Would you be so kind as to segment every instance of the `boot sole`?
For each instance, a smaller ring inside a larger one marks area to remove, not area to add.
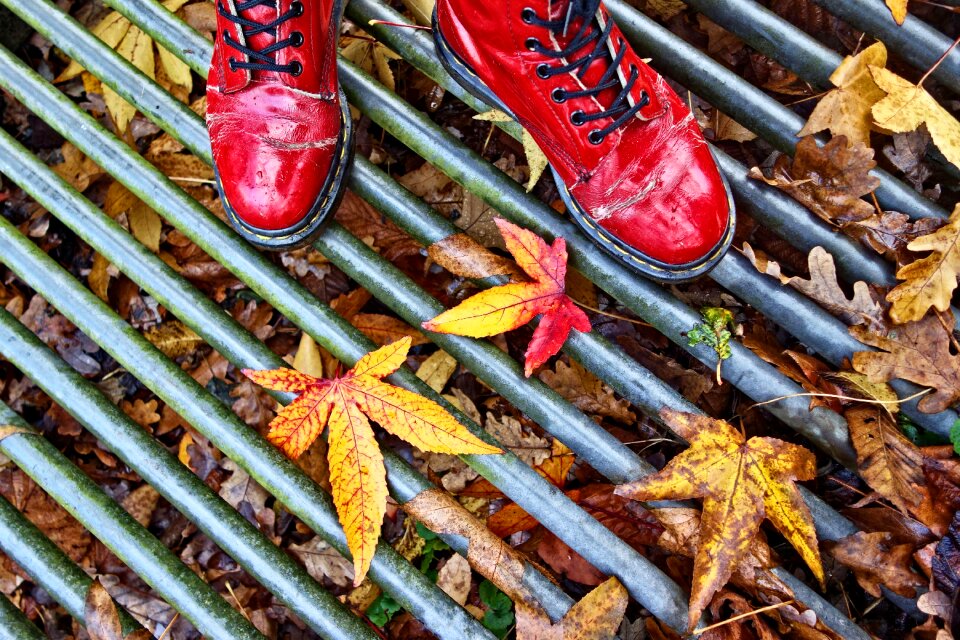
[[[313,242],[323,230],[342,200],[346,185],[346,179],[352,165],[354,152],[352,120],[346,98],[342,90],[339,90],[342,126],[335,150],[334,162],[317,199],[306,216],[295,225],[280,230],[266,230],[253,227],[242,220],[236,213],[225,194],[221,182],[219,172],[215,171],[216,184],[228,218],[234,230],[246,240],[259,248],[272,251],[282,251],[291,250],[305,246]]]
[[[659,261],[638,251],[617,238],[598,225],[584,208],[577,201],[552,165],[550,167],[562,199],[571,217],[586,235],[609,254],[618,259],[640,275],[662,283],[679,283],[694,280],[705,275],[717,265],[727,252],[732,242],[735,229],[735,205],[730,187],[725,177],[720,173],[727,197],[728,209],[727,228],[721,240],[702,259],[679,265]],[[452,78],[469,93],[489,106],[502,111],[515,120],[515,116],[474,71],[450,46],[441,31],[435,8],[433,15],[433,34],[439,59]]]

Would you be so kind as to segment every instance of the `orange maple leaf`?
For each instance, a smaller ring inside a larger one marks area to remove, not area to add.
[[[690,442],[690,447],[675,457],[658,473],[617,488],[617,495],[643,501],[671,499],[703,498],[701,540],[695,560],[689,619],[691,631],[712,597],[729,579],[741,560],[746,557],[764,519],[769,519],[799,553],[823,586],[824,576],[812,517],[794,481],[813,479],[816,475],[815,456],[803,447],[768,437],[753,437],[748,440],[728,423],[708,417],[664,408],[659,414],[673,431]]]
[[[531,278],[532,282],[513,282],[483,291],[469,298],[459,305],[422,324],[423,328],[430,331],[473,337],[487,337],[518,328],[542,314],[542,318],[534,333],[526,351],[525,374],[528,378],[534,370],[559,351],[572,328],[585,333],[591,331],[590,320],[565,292],[567,261],[566,244],[564,238],[557,238],[551,247],[536,234],[496,217],[496,222],[504,239],[507,248],[523,271]]]
[[[242,372],[259,385],[272,390],[300,394],[294,401],[280,411],[270,425],[267,439],[294,460],[304,453],[329,424],[328,462],[334,502],[353,557],[355,573],[354,585],[358,586],[366,574],[374,553],[386,508],[387,490],[384,463],[369,420],[373,420],[386,430],[425,451],[452,454],[485,454],[502,453],[501,449],[487,444],[475,436],[438,404],[413,392],[385,383],[381,379],[397,370],[405,360],[411,344],[411,337],[404,338],[367,354],[345,375],[332,379],[321,379],[290,369],[258,371],[246,369]]]

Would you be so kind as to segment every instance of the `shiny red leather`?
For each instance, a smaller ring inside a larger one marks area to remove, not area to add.
[[[608,118],[576,126],[570,119],[575,110],[594,113],[609,109],[620,89],[610,89],[596,97],[582,97],[558,103],[550,96],[557,87],[572,91],[595,87],[610,61],[602,59],[593,61],[581,81],[575,71],[543,80],[535,70],[543,62],[556,66],[560,63],[526,47],[528,38],[536,38],[545,46],[560,50],[565,45],[546,28],[525,22],[520,16],[525,8],[532,8],[541,19],[557,20],[566,14],[567,3],[560,0],[501,0],[497,10],[475,0],[437,0],[437,20],[443,38],[534,137],[578,204],[605,230],[644,255],[673,266],[702,260],[722,241],[728,227],[730,211],[727,192],[709,148],[687,106],[655,71],[646,65],[629,46],[619,28],[614,25],[608,44],[616,49],[628,48],[620,66],[621,78],[629,78],[633,66],[640,72],[630,97],[638,101],[645,90],[651,101],[633,118],[596,145],[588,140],[589,131],[606,127],[614,121]],[[573,22],[566,36],[572,39],[581,25]],[[577,58],[587,55],[595,44],[588,45],[575,54]],[[600,15],[604,25],[610,17],[601,5]]]
[[[342,125],[336,70],[336,53],[339,16],[333,16],[334,0],[302,0],[305,8],[303,14],[280,25],[278,36],[282,41],[296,31],[303,35],[302,46],[284,48],[276,53],[277,64],[300,63],[304,71],[298,75],[257,70],[231,69],[230,60],[247,60],[240,52],[224,42],[224,34],[229,32],[234,40],[244,43],[240,27],[217,13],[218,29],[207,87],[207,121],[215,164],[224,198],[239,219],[254,229],[276,232],[294,227],[308,216],[320,198],[322,189],[333,164]],[[279,0],[278,7],[258,6],[243,12],[243,17],[265,23],[288,11],[295,0]],[[258,50],[276,42],[274,35],[268,32],[250,38],[246,46]],[[219,0],[235,15],[236,0]]]

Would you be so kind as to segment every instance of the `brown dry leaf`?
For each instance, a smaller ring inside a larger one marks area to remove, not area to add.
[[[861,143],[869,147],[871,126],[873,121],[871,110],[874,104],[886,96],[885,92],[877,86],[868,68],[870,66],[885,67],[887,59],[887,52],[883,42],[877,42],[856,55],[846,57],[829,78],[831,82],[837,88],[830,91],[820,100],[804,127],[796,134],[801,137],[829,129],[834,136],[845,136],[851,144]]]
[[[400,319],[385,315],[368,313],[356,313],[350,319],[351,324],[379,346],[384,346],[406,337],[411,338],[411,346],[426,344],[430,341],[419,331]]]
[[[875,214],[866,219],[850,223],[845,226],[845,231],[858,238],[873,250],[899,265],[903,265],[915,260],[915,256],[906,249],[909,243],[920,236],[929,235],[942,226],[944,221],[938,218],[923,218],[912,221],[904,214],[893,212],[887,212],[882,214]]]
[[[149,206],[138,200],[128,212],[128,219],[131,233],[146,247],[155,253],[159,253],[159,247],[162,230],[162,221],[158,214]]]
[[[472,575],[469,562],[458,554],[453,554],[438,571],[437,586],[453,599],[461,605],[465,605],[470,592]]]
[[[88,589],[84,605],[84,625],[91,640],[151,640],[154,636],[142,628],[124,637],[118,607],[98,578],[95,578]]]
[[[310,576],[322,583],[325,578],[342,589],[353,584],[353,565],[317,535],[305,543],[290,545],[289,550],[304,563],[306,569]]]
[[[897,274],[897,278],[905,281],[888,293],[887,300],[892,303],[889,316],[898,324],[919,320],[927,313],[931,306],[941,312],[946,311],[950,306],[953,293],[957,286],[957,279],[960,274],[960,203],[952,213],[949,223],[933,233],[915,239],[907,245],[908,250],[916,252],[931,251],[930,255],[902,267]]]
[[[870,193],[880,185],[879,179],[868,174],[876,166],[873,150],[860,143],[848,148],[846,139],[840,136],[832,138],[823,148],[818,147],[815,139],[808,135],[798,143],[794,160],[784,155],[777,158],[772,171],[772,177],[768,179],[755,168],[751,169],[751,177],[762,180],[785,191],[823,220],[841,226],[849,222],[866,219],[874,214],[874,208],[860,198]]]
[[[699,125],[704,132],[711,131],[712,135],[709,139],[716,141],[722,141],[726,140],[738,142],[748,142],[758,138],[756,134],[738,123],[730,117],[716,109],[710,114],[697,107],[696,112],[696,118]],[[705,18],[700,13],[697,18]],[[741,41],[740,48],[744,47]]]
[[[198,348],[204,344],[203,338],[181,322],[176,320],[168,320],[145,331],[143,336],[169,358],[175,358],[192,354]]]
[[[402,59],[403,58],[381,43],[361,31],[357,35],[344,37],[345,43],[340,49],[340,54],[368,74],[373,76],[392,92],[396,90],[395,78],[388,62]]]
[[[813,479],[816,475],[816,462],[812,453],[796,445],[768,437],[753,437],[748,440],[728,423],[704,416],[663,409],[660,416],[672,430],[690,443],[690,447],[673,458],[662,471],[617,488],[618,494],[638,500],[653,500],[702,498],[704,507],[701,525],[701,541],[695,561],[689,623],[691,631],[714,594],[729,580],[734,570],[753,544],[763,519],[769,519],[797,550],[822,585],[824,576],[812,517],[796,485],[796,481]]]
[[[895,593],[908,598],[916,598],[916,589],[925,585],[925,580],[911,569],[911,565],[914,548],[909,544],[893,544],[891,534],[884,532],[859,532],[830,544],[833,558],[853,570],[858,583],[866,592],[875,597],[881,597],[880,585],[885,586]]]
[[[159,422],[161,416],[157,412],[158,402],[155,398],[145,402],[140,399],[136,399],[132,402],[124,400],[120,405],[123,411],[133,420],[138,424],[148,430],[150,430],[150,425]]]
[[[390,262],[394,262],[404,257],[420,255],[421,249],[420,245],[364,200],[351,191],[347,191],[336,213],[336,219],[354,235],[370,244]]]
[[[446,384],[457,369],[458,365],[455,359],[443,350],[438,350],[427,358],[420,366],[417,370],[416,375],[436,392],[441,393]]]
[[[950,353],[950,338],[937,316],[927,316],[921,320],[903,325],[886,337],[877,335],[862,327],[851,327],[850,333],[862,343],[878,348],[882,352],[858,352],[854,354],[853,365],[855,370],[868,376],[871,382],[887,382],[896,378],[902,378],[934,389],[936,393],[925,395],[917,406],[923,413],[935,413],[945,410],[960,397],[960,357]],[[943,321],[949,326],[953,326],[953,315],[949,312],[943,315]]]
[[[96,253],[93,258],[93,262],[89,273],[87,277],[91,290],[97,297],[106,302],[109,302],[109,287],[111,278],[119,275],[119,270],[100,254]]]
[[[105,173],[97,164],[87,157],[76,147],[70,143],[64,143],[60,150],[63,157],[63,162],[50,166],[55,173],[66,181],[78,191],[83,192],[89,187],[92,182]]]
[[[882,307],[874,298],[867,284],[861,281],[853,285],[853,298],[849,300],[839,285],[833,256],[821,247],[816,247],[809,253],[808,262],[811,278],[807,280],[795,277],[789,278],[781,277],[781,281],[793,287],[825,308],[848,325],[864,325],[873,331],[882,331],[886,324]]]
[[[627,591],[616,578],[610,578],[585,596],[569,610],[559,622],[553,624],[548,617],[540,608],[518,603],[516,609],[517,631],[517,640],[614,640],[623,619],[629,599]]]
[[[578,408],[589,415],[599,417],[608,417],[630,425],[637,418],[630,408],[630,403],[624,399],[618,399],[608,386],[574,360],[568,365],[559,360],[553,371],[546,369],[540,372],[539,376],[542,381]]]
[[[960,168],[960,122],[943,107],[921,86],[915,85],[894,73],[882,67],[871,66],[870,70],[877,85],[887,93],[886,97],[874,105],[872,111],[875,123],[886,130],[898,133],[916,130],[921,124],[925,124],[935,144],[947,160],[955,166]]]
[[[925,486],[922,468],[922,455],[919,449],[905,437],[891,413],[876,405],[859,405],[847,410],[844,415],[848,422],[852,442],[857,454],[859,473],[871,488],[890,501],[905,514],[919,505],[923,497],[919,488]]]
[[[144,484],[127,495],[121,502],[121,506],[140,524],[144,527],[149,526],[153,514],[159,501],[160,495],[154,488],[147,484]]]
[[[485,429],[492,435],[505,447],[512,451],[529,466],[535,467],[551,456],[551,446],[549,441],[525,429],[521,422],[512,416],[506,415],[499,418],[488,414],[485,421]]]
[[[467,234],[460,233],[451,235],[429,246],[428,255],[432,261],[453,274],[464,278],[479,279],[500,275],[508,276],[512,279],[524,279],[522,272],[513,261],[493,253]]]

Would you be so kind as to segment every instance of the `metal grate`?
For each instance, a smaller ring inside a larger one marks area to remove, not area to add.
[[[10,315],[0,311],[0,353],[45,390],[317,632],[327,638],[375,638],[363,624]],[[328,496],[9,223],[0,219],[0,259],[340,552],[347,550]],[[9,52],[0,48],[0,84],[341,361],[352,363],[372,346],[363,335],[244,242],[204,208]],[[687,347],[680,335],[698,321],[698,314],[661,287],[640,279],[598,251],[573,226],[420,113],[347,62],[341,60],[341,79],[353,105],[406,145],[510,219],[543,235],[567,237],[572,264],[594,283],[709,366],[716,364],[711,350]],[[281,363],[269,349],[5,133],[0,133],[0,170],[234,364],[271,369]],[[0,440],[0,448],[209,638],[261,637],[239,615],[40,436],[23,433]],[[514,456],[463,457],[473,467],[600,570],[619,577],[634,598],[677,631],[686,627],[686,596],[679,586]],[[614,483],[650,474],[652,467],[537,379],[525,379],[517,363],[487,342],[433,334],[431,339]],[[793,151],[802,123],[797,116],[623,2],[606,1],[636,49],[656,59],[658,67],[787,153]],[[209,164],[210,146],[203,121],[48,1],[0,1]],[[824,245],[835,257],[842,278],[892,283],[890,266],[816,220],[786,195],[746,178],[747,168],[720,152],[721,167],[752,216],[802,250]],[[807,299],[760,276],[742,257],[731,253],[710,277],[835,364],[863,347],[847,335],[846,327]],[[818,86],[840,58],[750,0],[731,0],[733,7],[692,0],[691,5]],[[317,250],[414,326],[438,313],[440,303],[335,222],[316,243]],[[386,544],[380,544],[370,576],[440,638],[489,638],[491,634]],[[81,621],[88,578],[12,508],[0,500],[0,546]],[[698,411],[676,392],[597,334],[574,334],[564,350],[651,417],[663,406]],[[457,232],[451,223],[363,158],[357,158],[350,187],[418,241],[427,245]],[[106,1],[203,76],[212,46],[153,0]],[[797,398],[772,405],[771,412],[843,465],[854,466],[844,418]],[[799,392],[798,386],[738,344],[724,366],[725,378],[757,402]],[[371,26],[376,37],[474,109],[486,109],[449,79],[436,60],[431,40],[419,31]],[[868,638],[867,634],[786,570],[774,569],[802,601],[845,638]],[[886,206],[917,216],[942,216],[946,213],[891,176],[878,171],[883,184],[877,195]],[[386,454],[391,493],[402,504],[434,486],[398,456]],[[573,602],[535,566],[525,562],[524,579],[552,617],[559,618]],[[852,523],[807,491],[820,538],[834,541],[857,531]],[[347,12],[359,25],[377,19],[400,23],[404,18],[378,0],[352,0]],[[35,638],[0,597],[0,638]],[[921,415],[912,403],[903,408],[917,423],[937,433],[947,433],[957,414]],[[392,381],[446,403],[405,368]],[[0,405],[0,423],[26,424]],[[467,540],[445,536],[453,548],[465,554]],[[482,429],[451,407],[458,419],[481,435]],[[914,392],[912,384],[897,382],[901,395]],[[892,598],[908,610],[913,603]]]

